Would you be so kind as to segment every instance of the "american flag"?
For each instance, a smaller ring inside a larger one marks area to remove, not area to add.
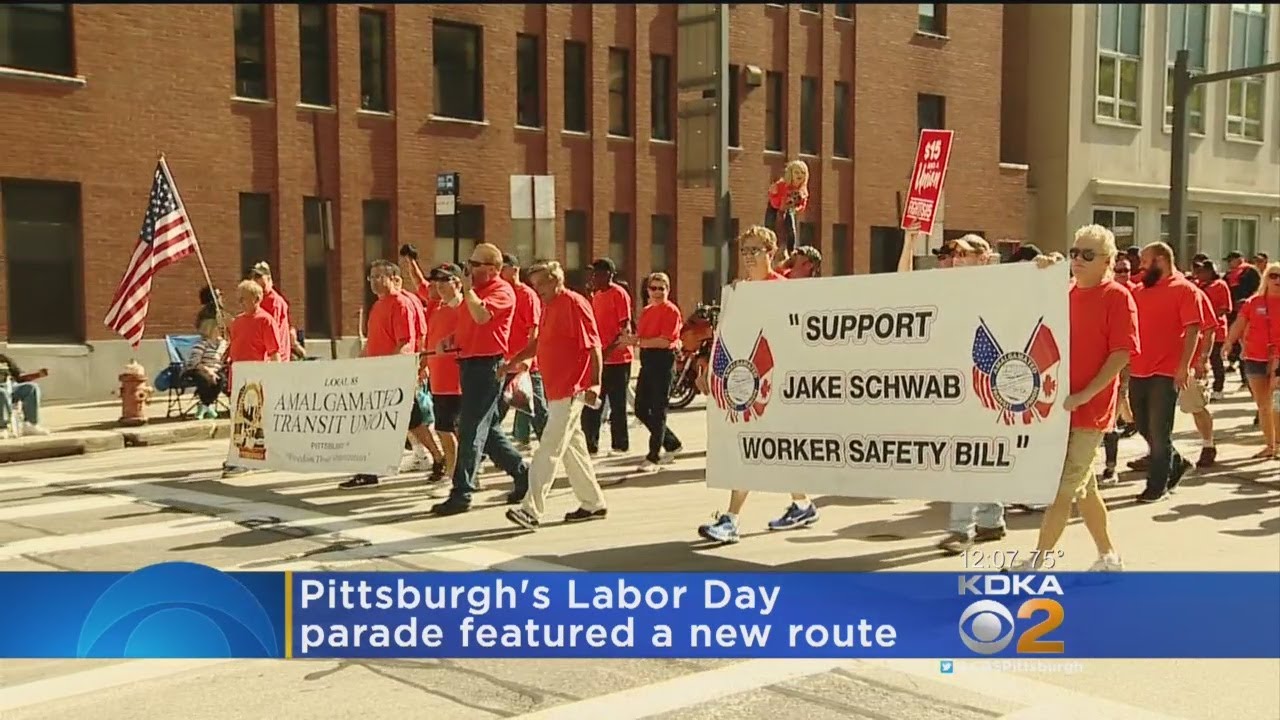
[[[1005,354],[983,321],[981,321],[976,331],[972,349],[973,364],[972,379],[975,392],[984,407],[1001,413],[1000,420],[1006,424],[1012,424],[1012,414],[997,402],[992,386],[992,375],[996,362]]]
[[[732,359],[724,345],[723,338],[717,337],[715,341],[712,357],[710,388],[712,398],[720,409],[725,410],[729,408],[729,402],[726,392],[726,373]]]
[[[727,370],[733,361],[724,345],[722,338],[717,338],[712,357],[710,387],[712,398],[720,409],[727,411],[731,422],[750,422],[753,417],[758,418],[763,414],[771,395],[771,373],[774,366],[774,359],[768,342],[761,332],[758,336],[749,359],[759,379],[759,387],[755,398],[750,404],[743,408],[736,407],[727,392]]]
[[[143,336],[153,276],[163,268],[182,259],[196,250],[197,243],[194,231],[165,162],[162,158],[156,166],[149,202],[136,247],[122,278],[104,322],[136,348],[140,343]]]

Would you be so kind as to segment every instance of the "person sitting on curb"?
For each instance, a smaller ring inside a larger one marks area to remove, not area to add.
[[[6,355],[0,353],[0,438],[9,436],[13,419],[12,414],[16,403],[22,410],[22,426],[17,430],[26,435],[49,435],[49,431],[39,424],[39,413],[41,396],[40,389],[35,381],[47,373],[43,372],[24,374],[14,361]]]

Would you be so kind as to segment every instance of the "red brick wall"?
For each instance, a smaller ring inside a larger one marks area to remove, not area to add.
[[[363,298],[362,200],[377,198],[393,201],[393,243],[414,242],[429,254],[434,236],[434,180],[437,172],[462,171],[464,203],[484,205],[486,239],[504,247],[510,239],[509,175],[554,174],[559,248],[565,210],[588,211],[594,256],[607,253],[610,211],[632,214],[633,269],[649,267],[650,215],[674,215],[677,297],[686,307],[699,300],[702,218],[712,215],[711,190],[677,191],[675,144],[650,141],[650,53],[676,54],[675,5],[537,5],[511,6],[401,4],[377,6],[392,17],[392,118],[355,112],[359,105],[358,5],[335,5],[334,112],[299,109],[297,5],[272,5],[268,21],[271,103],[234,102],[233,23],[228,5],[75,6],[77,71],[88,79],[82,88],[0,78],[0,177],[79,181],[83,193],[85,322],[91,341],[112,337],[101,321],[135,240],[157,152],[164,151],[194,222],[214,283],[228,289],[240,275],[238,193],[272,193],[278,255],[273,265],[300,327],[304,318],[302,197],[332,196],[341,277],[331,279],[342,300],[336,328],[350,336]],[[1001,6],[950,6],[949,40],[922,40],[914,34],[915,5],[859,5],[855,22],[787,7],[742,4],[732,10],[731,63],[787,72],[786,153],[764,153],[765,88],[740,88],[741,150],[731,153],[732,211],[742,227],[762,221],[766,186],[798,148],[801,75],[821,78],[823,157],[809,157],[813,198],[805,220],[818,224],[823,252],[830,253],[832,223],[849,223],[856,270],[867,271],[870,226],[897,224],[894,194],[905,189],[915,148],[917,91],[945,95],[947,125],[957,130],[947,191],[948,226],[984,230],[992,237],[1020,237],[1026,198],[1020,176],[999,173]],[[432,18],[483,25],[484,124],[433,120]],[[202,274],[193,259],[166,270],[155,281],[147,337],[189,329]],[[515,33],[542,36],[544,130],[515,130]],[[592,89],[589,136],[563,133],[563,41],[584,40],[590,49]],[[607,138],[609,47],[632,48],[634,138]],[[854,160],[832,159],[833,82],[854,83]],[[0,336],[8,336],[4,292],[0,294]]]

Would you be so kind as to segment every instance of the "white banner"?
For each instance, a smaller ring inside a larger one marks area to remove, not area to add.
[[[1045,270],[1024,262],[1011,265],[741,284],[726,290],[709,376],[707,477],[709,487],[863,497],[966,501],[1049,502],[1055,494],[1065,454],[1069,415],[1062,407],[1069,383],[1068,267],[1063,262]]]
[[[304,472],[345,472],[379,474],[398,473],[415,393],[417,358],[408,354],[383,357],[301,362],[236,362],[233,372],[231,440],[227,463],[234,466]]]

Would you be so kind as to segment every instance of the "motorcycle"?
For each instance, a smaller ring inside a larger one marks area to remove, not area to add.
[[[681,349],[677,358],[669,393],[668,403],[670,408],[677,409],[687,407],[700,392],[696,381],[708,365],[721,307],[715,304],[705,304],[700,303],[685,321],[681,334]]]

